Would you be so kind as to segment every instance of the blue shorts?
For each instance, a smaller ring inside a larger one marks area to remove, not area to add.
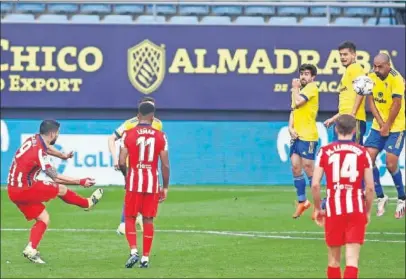
[[[318,145],[318,141],[303,141],[299,139],[295,139],[297,140],[291,140],[290,151],[290,158],[293,154],[297,154],[302,158],[304,158],[310,160],[315,160],[316,150]]]
[[[363,138],[366,132],[366,122],[361,120],[356,120],[356,131],[353,137],[353,142],[363,145]],[[335,126],[333,126],[334,130],[333,131],[333,141],[337,141],[338,139],[335,129]]]
[[[365,143],[365,147],[369,147],[376,148],[380,153],[383,149],[384,150],[389,153],[391,153],[397,156],[400,156],[400,154],[403,148],[405,139],[405,133],[404,131],[400,132],[391,132],[388,134],[390,135],[385,137],[381,136],[379,131],[372,129],[371,129],[368,137]]]

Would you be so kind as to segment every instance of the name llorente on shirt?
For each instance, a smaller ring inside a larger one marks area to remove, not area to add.
[[[359,156],[363,154],[363,152],[361,149],[354,145],[348,144],[338,144],[340,145],[336,145],[326,151],[326,153],[329,157],[330,156],[336,152],[343,151],[350,151],[354,152],[357,156]]]
[[[151,135],[155,135],[156,131],[152,129],[146,128],[141,129],[137,130],[137,133],[140,135],[144,135],[146,134]]]

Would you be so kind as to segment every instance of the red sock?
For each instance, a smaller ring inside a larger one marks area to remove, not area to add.
[[[347,279],[354,279],[358,278],[358,268],[356,267],[350,266],[346,266],[344,273],[344,278]]]
[[[87,208],[89,206],[89,202],[87,198],[84,198],[80,196],[71,190],[68,189],[66,194],[64,196],[60,197],[65,203],[76,205],[83,208]]]
[[[125,233],[130,249],[132,249],[136,248],[137,243],[136,230],[136,222],[135,218],[131,217],[125,217]]]
[[[149,256],[152,244],[154,232],[154,227],[153,223],[144,223],[143,243],[143,256],[147,257]]]
[[[30,237],[29,240],[31,243],[32,248],[37,249],[37,247],[43,236],[47,228],[47,224],[42,221],[37,221],[33,226],[30,233]]]
[[[332,267],[328,266],[327,273],[327,278],[330,279],[341,279],[341,272],[340,267]]]

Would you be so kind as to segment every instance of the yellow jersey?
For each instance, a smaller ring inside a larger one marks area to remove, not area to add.
[[[300,95],[307,100],[303,105],[293,110],[293,127],[298,135],[300,140],[307,141],[318,141],[318,132],[316,124],[316,120],[318,112],[319,106],[319,91],[317,86],[315,82],[313,82],[308,84],[300,90]],[[295,106],[294,97],[292,91],[292,110]]]
[[[342,77],[339,88],[339,114],[351,114],[355,103],[355,100],[357,95],[353,88],[353,80],[360,76],[365,75],[365,72],[362,66],[358,63],[353,63],[347,67],[345,72]],[[365,98],[363,100],[357,112],[356,113],[355,118],[358,120],[366,121]]]
[[[121,138],[123,133],[128,130],[134,128],[139,122],[137,117],[132,118],[127,120],[114,131],[116,132],[114,132],[118,139],[120,139]],[[161,121],[157,118],[154,118],[152,125],[152,128],[162,131],[163,126]]]
[[[383,120],[383,121],[387,121],[393,101],[393,98],[401,98],[401,108],[389,132],[403,132],[405,129],[405,85],[404,80],[400,73],[392,69],[388,75],[385,80],[381,80],[375,73],[370,73],[369,77],[374,81],[373,94],[374,101],[378,111]],[[374,118],[372,128],[379,131],[380,127],[377,121]]]

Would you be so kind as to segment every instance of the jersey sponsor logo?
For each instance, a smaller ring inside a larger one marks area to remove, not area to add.
[[[1,143],[1,151],[3,152],[7,152],[9,148],[10,143],[10,139],[7,123],[3,120],[0,121],[1,133],[1,139],[0,137]]]
[[[147,39],[127,50],[128,51],[127,66],[128,78],[133,86],[142,93],[149,94],[157,90],[161,84],[165,76],[165,46],[163,45],[159,46]]]
[[[386,104],[387,102],[388,101],[384,99],[383,96],[384,96],[383,92],[378,92],[377,97],[374,98],[374,101],[381,104]]]

